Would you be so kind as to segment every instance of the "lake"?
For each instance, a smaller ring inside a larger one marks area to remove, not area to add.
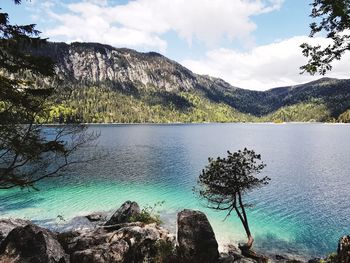
[[[109,211],[114,210],[127,200],[134,200],[143,205],[166,201],[160,208],[164,224],[175,230],[176,213],[185,208],[198,209],[205,212],[213,226],[218,240],[222,243],[231,241],[236,243],[245,239],[244,231],[239,221],[234,214],[224,222],[225,213],[208,210],[192,191],[200,172],[206,166],[208,157],[226,156],[226,150],[235,151],[246,147],[260,153],[267,166],[261,175],[267,175],[272,179],[269,185],[251,193],[244,199],[255,205],[248,214],[256,248],[273,253],[289,253],[307,256],[321,256],[336,250],[339,237],[345,234],[350,234],[350,165],[350,125],[304,124],[201,124],[175,125],[96,125],[89,127],[102,133],[96,145],[81,155],[97,154],[104,157],[97,162],[80,167],[61,178],[48,180],[39,184],[40,191],[16,190],[0,191],[0,213],[2,217],[17,217],[58,224],[57,218],[59,214],[66,220],[96,211]]]

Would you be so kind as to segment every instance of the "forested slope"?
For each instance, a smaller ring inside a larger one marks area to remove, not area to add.
[[[48,121],[53,122],[68,122],[76,120],[87,122],[121,122],[125,123],[144,122],[162,123],[167,122],[220,122],[255,121],[347,121],[348,110],[350,109],[350,80],[341,80],[325,78],[298,86],[282,87],[264,91],[257,91],[241,89],[233,86],[221,79],[196,74],[177,63],[157,53],[141,53],[128,49],[119,49],[106,45],[94,43],[50,43],[39,51],[32,51],[51,58],[56,61],[56,71],[60,81],[37,79],[37,85],[58,85],[61,90],[60,94],[52,99],[53,105]]]

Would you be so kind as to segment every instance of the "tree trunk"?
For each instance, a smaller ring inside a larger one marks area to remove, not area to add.
[[[241,244],[240,243],[239,248],[241,251],[245,251],[250,250],[253,245],[254,240],[252,236],[250,235],[249,234],[247,243],[243,244]]]
[[[238,197],[239,205],[240,205],[243,216],[239,213],[239,216],[241,220],[245,230],[248,240],[246,244],[238,246],[242,250],[248,250],[252,247],[254,240],[251,234],[249,226],[247,217],[244,206],[242,201],[242,197],[240,192],[238,192]],[[238,208],[236,211],[237,212]]]

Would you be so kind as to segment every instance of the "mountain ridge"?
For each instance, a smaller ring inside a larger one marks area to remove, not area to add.
[[[70,44],[50,42],[39,50],[31,51],[38,54],[51,57],[56,63],[56,71],[61,80],[67,85],[71,86],[74,90],[84,88],[96,86],[108,89],[102,92],[119,92],[125,95],[143,98],[147,96],[150,101],[159,101],[164,106],[171,105],[180,110],[184,108],[191,108],[192,102],[187,98],[191,93],[197,96],[206,103],[228,106],[236,111],[259,118],[270,115],[274,112],[293,105],[313,103],[326,105],[329,115],[316,120],[326,120],[335,119],[350,108],[350,80],[343,80],[324,78],[314,81],[297,85],[273,88],[265,91],[248,90],[233,86],[222,79],[194,73],[177,62],[155,52],[148,52],[144,53],[125,48],[115,48],[111,46],[97,43],[83,43],[75,42]]]

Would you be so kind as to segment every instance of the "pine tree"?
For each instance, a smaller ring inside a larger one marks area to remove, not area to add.
[[[228,211],[226,217],[230,216],[232,212],[235,212],[239,218],[243,226],[247,236],[248,242],[245,244],[240,246],[242,252],[250,250],[254,241],[250,228],[246,211],[246,208],[250,206],[243,201],[243,196],[248,192],[268,184],[270,178],[266,177],[260,178],[256,177],[266,165],[261,160],[261,156],[252,150],[248,150],[245,148],[234,153],[228,152],[228,156],[224,158],[219,157],[215,159],[209,157],[209,163],[202,172],[199,177],[198,183],[199,187],[194,189],[199,195],[199,196],[207,201],[207,207],[215,210],[224,211]]]
[[[87,133],[85,127],[78,124],[60,127],[47,128],[43,126],[49,117],[50,109],[49,101],[55,94],[56,89],[52,87],[37,87],[33,81],[38,78],[47,79],[55,77],[54,64],[49,58],[33,55],[33,50],[39,49],[46,44],[46,40],[40,38],[40,32],[35,29],[35,25],[10,25],[8,14],[0,11],[0,189],[6,189],[16,187],[33,187],[35,182],[49,177],[58,176],[63,169],[82,160],[73,159],[73,153],[90,141],[94,139],[95,134]],[[21,0],[14,0],[14,4],[20,4]]]

